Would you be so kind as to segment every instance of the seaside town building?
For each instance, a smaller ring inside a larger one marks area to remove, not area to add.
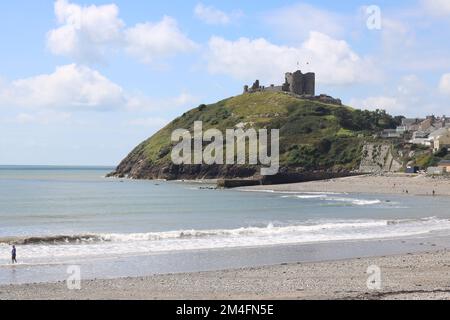
[[[443,172],[450,173],[450,160],[444,160],[440,162],[439,161],[438,167],[442,169]]]
[[[385,139],[396,139],[410,144],[421,145],[436,153],[446,148],[450,153],[450,118],[445,116],[439,117],[433,116],[429,116],[424,119],[414,118],[416,119],[409,119],[405,118],[402,120],[402,124],[395,129],[387,129],[382,131],[378,136]],[[425,168],[427,173],[431,175],[441,175],[450,173],[450,160],[443,160],[436,166]],[[420,168],[411,166],[406,166],[405,173],[415,173]]]
[[[402,124],[395,129],[384,130],[380,136],[384,138],[400,138],[404,137],[406,133],[409,133],[410,140],[408,142],[412,144],[422,145],[428,147],[433,148],[434,151],[438,151],[442,148],[450,148],[450,118],[445,116],[439,117],[432,115],[425,118],[426,119],[415,118],[411,119],[405,118],[402,120]]]
[[[443,130],[445,131],[436,136],[432,138],[434,142],[434,151],[438,151],[442,149],[442,148],[446,148],[449,149],[450,147],[450,129],[449,129],[444,128],[439,130]]]
[[[441,175],[445,173],[444,168],[442,167],[428,167],[427,170],[427,174],[432,175]]]

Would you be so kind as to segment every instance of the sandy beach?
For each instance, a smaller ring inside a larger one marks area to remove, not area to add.
[[[220,271],[162,275],[148,277],[82,281],[81,290],[68,290],[65,282],[38,284],[0,286],[0,299],[89,299],[135,299],[139,300],[182,299],[341,299],[450,299],[450,250],[423,253],[316,263],[303,263]],[[367,286],[368,275],[366,270],[374,264],[381,269],[381,290],[369,290]]]
[[[278,185],[249,187],[238,188],[241,190],[271,190],[281,192],[328,192],[351,193],[390,194],[403,194],[427,196],[433,196],[433,190],[436,196],[450,196],[450,178],[442,177],[432,177],[424,175],[392,174],[387,174],[383,175],[369,175],[350,177],[321,181]]]

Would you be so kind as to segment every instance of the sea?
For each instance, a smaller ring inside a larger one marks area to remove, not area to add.
[[[64,281],[70,276],[74,266],[78,267],[83,279],[88,279],[147,276],[155,274],[206,271],[222,269],[261,266],[282,263],[308,262],[432,250],[449,247],[450,223],[450,197],[438,197],[333,193],[291,193],[273,192],[269,186],[264,191],[244,190],[216,190],[213,185],[204,182],[164,181],[142,181],[104,177],[115,168],[109,167],[20,166],[0,166],[0,284],[10,284]],[[11,265],[11,244],[16,244],[18,265]]]

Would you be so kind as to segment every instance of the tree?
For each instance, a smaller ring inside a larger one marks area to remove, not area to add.
[[[442,147],[439,151],[438,150],[435,154],[436,157],[440,157],[440,158],[444,157],[448,155],[448,149],[443,147],[443,149]]]

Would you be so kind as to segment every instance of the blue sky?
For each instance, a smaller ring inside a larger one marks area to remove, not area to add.
[[[282,83],[284,72],[299,68],[317,73],[317,91],[337,97],[353,107],[370,109],[383,108],[396,115],[417,116],[448,113],[450,93],[450,45],[448,41],[450,22],[450,0],[386,1],[371,2],[359,1],[258,1],[257,5],[252,1],[119,1],[19,0],[0,2],[0,141],[0,164],[115,165],[135,146],[178,115],[202,103],[210,103],[240,93],[244,84],[260,79],[263,84]],[[374,4],[379,11],[366,10]]]

